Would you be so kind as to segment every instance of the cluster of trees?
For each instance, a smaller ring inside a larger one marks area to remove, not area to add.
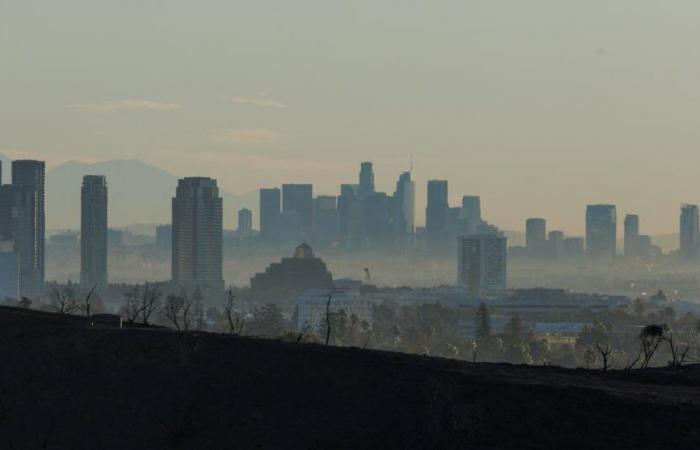
[[[495,334],[491,328],[489,311],[483,302],[476,311],[474,341],[472,345],[474,352],[472,360],[501,361],[516,364],[548,364],[553,357],[555,357],[549,344],[546,340],[534,338],[518,315],[512,316],[501,333]]]
[[[411,353],[481,362],[505,362],[517,364],[552,365],[607,369],[628,369],[661,366],[679,367],[686,363],[700,361],[700,320],[691,314],[679,316],[673,308],[666,306],[664,293],[659,292],[649,300],[636,299],[631,307],[612,310],[541,314],[530,319],[544,322],[555,321],[587,323],[572,345],[564,345],[536,337],[524,321],[517,315],[510,317],[506,325],[497,331],[493,328],[491,315],[486,305],[482,304],[474,311],[459,309],[440,304],[401,305],[388,301],[375,305],[373,324],[369,323],[343,311],[329,311],[318,329],[297,331],[297,314],[285,315],[279,306],[271,303],[252,307],[238,299],[238,290],[230,290],[224,303],[217,307],[208,303],[198,289],[191,296],[184,292],[164,294],[162,284],[148,284],[125,287],[121,312],[124,321],[132,326],[164,325],[183,331],[198,330],[272,338],[281,338],[298,342],[313,342],[339,346],[353,346]],[[105,311],[102,300],[94,288],[87,290],[73,283],[61,284],[48,284],[48,294],[44,302],[23,299],[12,304],[65,314],[93,315]],[[464,323],[473,323],[473,328],[467,332]]]
[[[690,317],[685,317],[668,323],[652,323],[647,325],[634,327],[636,333],[630,331],[626,332],[615,331],[603,322],[598,322],[588,327],[580,334],[577,345],[583,356],[584,366],[589,368],[598,367],[604,370],[611,368],[629,370],[635,368],[645,368],[653,366],[667,366],[678,368],[687,363],[700,361],[700,320]]]

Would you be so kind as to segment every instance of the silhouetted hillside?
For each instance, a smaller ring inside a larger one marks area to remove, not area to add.
[[[551,449],[648,448],[693,448],[700,440],[700,370],[695,366],[680,373],[664,371],[602,373],[551,368],[479,364],[347,348],[335,348],[202,333],[178,333],[164,329],[91,329],[87,321],[40,314],[19,314],[4,307],[0,314],[0,448],[98,449],[153,448],[211,449],[244,448],[412,448]]]

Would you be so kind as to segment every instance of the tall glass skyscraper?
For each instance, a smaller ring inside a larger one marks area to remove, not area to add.
[[[458,259],[458,281],[460,285],[467,287],[470,295],[476,296],[486,293],[505,290],[507,286],[507,238],[501,233],[496,233],[472,235],[459,238]]]
[[[538,258],[546,256],[547,243],[546,220],[542,218],[530,218],[526,220],[526,245],[528,256]]]
[[[314,201],[314,242],[323,247],[326,247],[338,242],[340,234],[340,227],[339,212],[337,206],[337,197],[322,195],[317,197]]]
[[[393,208],[394,208],[393,219],[394,228],[397,238],[402,239],[413,234],[415,229],[415,183],[411,178],[411,172],[403,172],[400,176],[396,184],[396,189],[394,193]]]
[[[700,251],[699,241],[700,239],[698,206],[693,204],[686,204],[681,207],[680,224],[680,255],[682,260],[689,261],[698,259]]]
[[[634,214],[626,214],[624,222],[624,253],[625,257],[635,257],[639,256],[639,239],[640,235],[639,216]]]
[[[367,196],[372,195],[375,191],[375,182],[372,162],[362,162],[360,171],[359,176],[359,194],[362,196]]]
[[[616,256],[616,207],[613,205],[603,204],[587,205],[586,216],[586,247],[588,256],[595,258],[606,258],[614,259]]]
[[[88,290],[95,286],[100,291],[107,287],[108,279],[107,256],[108,208],[108,194],[106,176],[89,175],[84,177],[81,192],[81,236],[80,240],[81,254],[81,285]]]
[[[175,197],[172,201],[172,279],[175,284],[185,288],[191,292],[199,288],[203,294],[217,297],[224,292],[222,243],[223,239],[223,206],[216,180],[210,178],[197,177],[180,179]]]
[[[307,239],[311,239],[313,224],[313,188],[311,184],[284,184],[282,187],[282,212],[296,214],[298,222],[301,228],[301,234]]]
[[[480,196],[464,196],[462,200],[462,214],[466,224],[466,228],[465,232],[468,234],[475,234],[477,233],[482,222],[482,215],[480,201]]]
[[[260,205],[259,210],[260,218],[260,232],[262,240],[267,243],[272,243],[277,241],[278,228],[281,210],[281,192],[279,188],[264,188],[260,190]]]
[[[252,224],[252,211],[247,208],[243,208],[238,211],[238,227],[237,231],[238,237],[247,237],[251,236],[253,231]]]
[[[16,225],[15,248],[18,254],[20,271],[20,296],[35,298],[43,294],[45,281],[45,165],[44,161],[26,160],[17,160],[12,162],[12,184],[17,190],[16,205],[17,220]]]
[[[448,229],[447,225],[448,217],[448,182],[445,180],[428,180],[427,185],[426,229],[428,244],[430,247],[440,246],[447,242],[448,238]]]

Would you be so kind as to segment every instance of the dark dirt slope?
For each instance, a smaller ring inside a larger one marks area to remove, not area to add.
[[[484,448],[554,448],[663,448],[670,444],[690,449],[700,444],[700,368],[689,368],[683,374],[661,371],[629,374],[463,363],[417,356],[266,341],[209,334],[182,334],[156,329],[91,329],[82,321],[62,326],[54,317],[10,314],[0,309],[0,448],[98,449],[153,448],[211,449],[246,448]]]

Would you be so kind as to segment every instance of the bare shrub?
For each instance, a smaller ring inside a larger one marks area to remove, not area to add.
[[[243,334],[245,327],[245,322],[242,313],[235,310],[235,296],[232,290],[228,290],[228,296],[227,301],[224,305],[224,309],[227,321],[228,327],[228,333],[235,335],[239,335]]]
[[[142,293],[138,286],[125,293],[124,305],[122,309],[123,315],[127,322],[132,323],[140,323],[146,326],[150,324],[150,317],[160,308],[162,294],[159,285],[146,283]]]
[[[169,295],[164,306],[163,313],[166,319],[179,331],[185,331],[189,330],[193,320],[193,316],[192,305],[188,298],[184,295],[177,296],[175,295]]]
[[[80,309],[80,305],[78,301],[75,289],[70,285],[60,287],[54,287],[51,292],[51,303],[53,308],[60,314],[70,314]]]
[[[596,348],[601,357],[602,363],[603,364],[602,369],[603,371],[607,371],[609,366],[609,358],[612,351],[610,344],[601,344],[597,342],[595,345]]]

